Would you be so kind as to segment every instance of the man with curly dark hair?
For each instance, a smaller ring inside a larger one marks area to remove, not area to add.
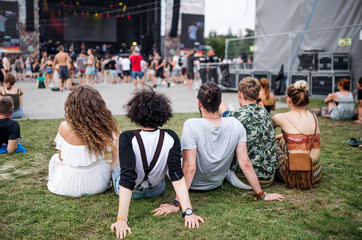
[[[199,227],[199,221],[203,222],[202,218],[194,214],[189,197],[188,190],[181,166],[181,152],[180,141],[176,133],[169,129],[160,129],[172,116],[172,110],[170,104],[170,100],[165,96],[150,89],[136,92],[134,97],[126,104],[127,116],[133,122],[139,126],[139,130],[131,130],[123,132],[120,136],[119,141],[119,160],[113,161],[112,166],[112,174],[114,190],[119,196],[119,208],[116,222],[111,225],[111,230],[116,230],[117,237],[124,238],[127,234],[127,230],[131,234],[131,230],[128,225],[128,212],[131,199],[156,197],[162,194],[165,188],[165,182],[164,178],[167,172],[177,195],[180,196],[176,204],[182,208],[185,221],[185,226],[192,228]],[[166,213],[156,209],[154,215],[166,215]]]

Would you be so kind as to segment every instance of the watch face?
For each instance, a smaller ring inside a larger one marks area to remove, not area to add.
[[[186,209],[185,213],[187,214],[185,215],[189,215],[193,214],[193,210],[189,208],[187,209]]]

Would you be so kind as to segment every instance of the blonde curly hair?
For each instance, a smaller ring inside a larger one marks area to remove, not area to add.
[[[117,137],[119,133],[116,120],[113,117],[109,109],[107,108],[105,103],[98,91],[88,86],[77,86],[69,95],[65,103],[64,109],[65,111],[65,117],[67,122],[78,138],[85,143],[90,153],[92,153],[98,156],[106,154],[108,145],[113,148],[115,147],[113,142],[115,134]]]

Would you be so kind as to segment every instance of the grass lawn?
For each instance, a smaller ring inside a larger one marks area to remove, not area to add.
[[[351,137],[358,138],[362,137],[362,125],[358,125],[351,121],[335,121],[319,118],[321,130],[321,156],[323,167],[323,178],[313,189],[306,191],[288,189],[278,181],[265,191],[284,194],[285,198],[284,202],[252,202],[253,192],[236,189],[226,182],[218,189],[203,193],[190,192],[192,203],[196,213],[204,218],[205,222],[198,230],[185,228],[181,212],[163,217],[153,217],[151,211],[163,203],[171,203],[174,195],[170,182],[166,180],[166,191],[161,197],[150,199],[132,200],[129,215],[130,226],[133,233],[128,239],[362,239],[361,190],[362,150],[346,145],[346,140]],[[102,194],[77,198],[73,198],[54,195],[47,190],[48,163],[52,155],[56,153],[54,141],[61,118],[54,120],[20,120],[22,138],[21,142],[27,150],[27,154],[14,154],[0,155],[0,239],[113,239],[116,235],[110,231],[110,225],[117,219],[118,197],[111,189]],[[166,127],[175,130],[181,137],[183,122],[190,117],[198,117],[198,112],[188,114],[175,114]],[[120,129],[125,130],[135,128],[124,116],[116,116]],[[320,100],[313,100],[310,110],[316,112],[320,104]],[[284,112],[288,109],[282,109],[277,112]]]

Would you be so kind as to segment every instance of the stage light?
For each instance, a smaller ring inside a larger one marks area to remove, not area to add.
[[[127,11],[126,10],[126,7],[128,6],[124,5],[123,8],[123,12]]]
[[[119,6],[122,6],[124,4],[121,2],[120,1]]]
[[[61,13],[60,9],[59,11],[58,9],[58,15],[62,14]]]
[[[137,46],[137,42],[133,42],[132,44],[133,46]]]
[[[99,17],[102,17],[102,13],[101,14],[100,12]]]
[[[121,16],[118,14],[115,16],[118,18]]]
[[[94,16],[98,16],[98,13],[95,13]]]
[[[129,15],[127,15],[128,20],[131,21],[131,16]]]
[[[111,4],[110,7],[113,8],[113,4]]]
[[[79,2],[77,0],[76,5],[79,5]]]
[[[81,12],[81,15],[84,16],[84,12]]]
[[[49,40],[48,43],[52,43],[52,40]]]
[[[105,15],[108,17],[106,18],[110,18],[110,15],[109,14]]]

